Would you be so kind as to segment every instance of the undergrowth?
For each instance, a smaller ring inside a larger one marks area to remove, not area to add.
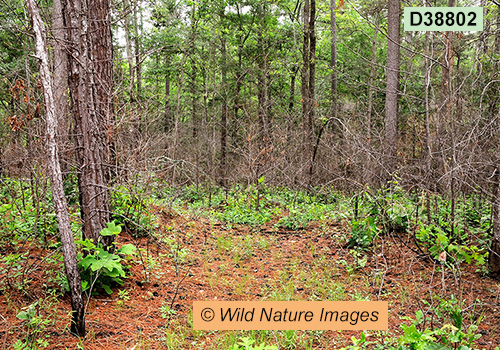
[[[350,276],[356,275],[368,266],[371,255],[379,252],[379,243],[388,237],[403,244],[436,264],[438,273],[448,271],[460,278],[462,268],[472,264],[478,273],[486,274],[491,231],[491,207],[477,193],[457,198],[453,214],[450,198],[418,191],[407,192],[394,180],[378,191],[363,187],[356,192],[340,194],[328,188],[304,191],[268,186],[262,177],[257,184],[247,186],[237,185],[227,189],[210,186],[186,186],[174,189],[157,183],[150,187],[139,182],[132,186],[116,185],[110,193],[112,220],[101,234],[116,235],[121,234],[121,227],[134,238],[149,237],[168,251],[163,256],[178,270],[181,263],[189,260],[192,253],[179,238],[181,230],[167,224],[159,234],[158,208],[166,207],[194,218],[204,217],[229,228],[233,225],[248,225],[254,230],[264,229],[269,233],[288,233],[316,228],[322,234],[327,234],[332,226],[348,227],[348,231],[331,237],[344,243],[351,259],[340,259],[336,265],[345,268]],[[45,289],[57,297],[66,291],[65,277],[61,273],[63,265],[50,189],[46,183],[31,183],[3,178],[0,184],[0,215],[1,235],[0,274],[5,282],[0,289],[6,296],[11,291],[27,293],[39,264],[33,262],[39,246],[48,254],[41,259],[47,267]],[[480,335],[477,328],[482,318],[466,320],[462,305],[453,299],[446,301],[442,299],[439,303],[417,312],[413,318],[402,318],[400,333],[361,333],[347,349],[472,349]],[[65,191],[69,200],[73,231],[79,251],[79,266],[84,290],[111,293],[113,287],[122,285],[128,274],[127,264],[130,257],[138,253],[146,270],[159,270],[164,262],[131,245],[124,245],[109,253],[99,243],[81,239],[76,178],[70,175],[65,182]],[[235,335],[226,343],[229,349],[312,348],[313,340],[321,337],[323,333],[287,331],[273,333],[241,333],[241,338]],[[42,348],[48,346],[43,334],[52,323],[42,318],[52,306],[53,298],[44,303],[33,303],[18,312],[17,316],[26,327],[26,336],[16,343],[18,347]],[[230,235],[220,236],[214,242],[214,251],[221,256],[229,256],[235,265],[252,258],[259,249],[269,249],[272,245],[249,236],[236,239]],[[346,296],[342,285],[330,286],[332,290],[320,290],[330,285],[325,281],[307,282],[323,298]],[[178,314],[166,304],[160,309],[161,317],[170,319]],[[293,294],[295,289],[286,278],[280,286],[284,295]],[[125,289],[119,292],[120,303],[125,304],[129,299]],[[315,275],[301,278],[315,280]],[[311,254],[317,258],[312,245]]]

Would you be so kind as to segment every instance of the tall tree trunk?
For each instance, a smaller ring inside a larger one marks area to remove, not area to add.
[[[171,131],[174,123],[173,121],[171,104],[170,103],[170,74],[168,71],[165,75],[165,97],[164,124],[164,132],[167,133]]]
[[[425,37],[425,54],[424,60],[425,64],[424,71],[425,76],[424,80],[425,90],[425,139],[426,150],[425,154],[426,160],[425,159],[426,167],[426,185],[427,189],[426,194],[426,200],[427,222],[429,225],[431,222],[431,216],[430,195],[429,193],[431,188],[432,174],[432,156],[430,128],[430,117],[429,96],[431,69],[432,66],[429,65],[429,56],[430,52],[429,47],[429,36],[430,38],[429,32],[426,32]],[[430,7],[429,1],[426,1],[426,6]]]
[[[315,111],[317,104],[315,97],[315,78],[316,58],[315,54],[316,50],[316,37],[315,30],[316,8],[316,0],[310,0],[309,30],[309,34],[310,38],[309,43],[310,44],[309,51],[309,82],[308,86],[309,90],[309,94],[308,94],[310,106],[308,118],[308,127],[312,135],[314,132],[314,123]]]
[[[444,111],[444,121],[450,136],[451,156],[449,157],[445,154],[444,145],[441,145],[442,159],[445,173],[447,173],[449,168],[450,178],[450,194],[451,200],[450,207],[450,224],[451,228],[450,239],[455,238],[455,204],[456,206],[455,191],[455,167],[456,147],[454,137],[454,123],[452,119],[452,113],[453,97],[451,73],[453,65],[453,60],[454,56],[453,49],[453,32],[445,32],[445,48],[442,77],[442,100]],[[455,7],[455,0],[448,0],[448,7]]]
[[[69,112],[68,95],[68,57],[64,46],[66,41],[65,34],[65,28],[63,16],[63,9],[61,0],[53,0],[52,27],[52,31],[55,42],[54,49],[54,66],[53,75],[55,111],[56,118],[58,119],[58,130],[57,128],[59,151],[60,151],[61,165],[62,172],[66,173],[68,158],[65,151],[69,148],[68,125]]]
[[[222,34],[221,41],[221,78],[222,82],[221,87],[222,107],[221,118],[220,143],[220,150],[221,154],[220,159],[220,177],[219,182],[221,186],[226,187],[227,185],[227,171],[226,166],[227,158],[227,130],[228,104],[227,100],[228,96],[227,91],[227,64],[226,41],[225,34]]]
[[[192,112],[191,110],[192,120],[192,136],[195,140],[198,134],[199,125],[199,121],[197,116],[196,105],[197,100],[196,89],[196,77],[197,69],[196,64],[194,58],[190,59],[191,65],[191,81],[190,85],[191,85],[190,89],[191,95],[191,104]]]
[[[309,0],[304,0],[303,19],[303,41],[302,56],[303,64],[301,72],[301,84],[302,106],[302,141],[305,165],[309,165],[309,159],[312,140],[312,134],[308,122],[310,105],[309,90],[308,86],[309,82],[309,53],[310,47],[309,42],[310,38],[309,33],[309,27],[310,5]]]
[[[89,1],[90,31],[90,36],[92,52],[93,68],[95,72],[93,79],[95,99],[96,104],[95,107],[98,122],[105,132],[103,136],[104,147],[102,151],[103,162],[102,166],[106,176],[105,180],[107,184],[116,177],[117,171],[117,166],[115,139],[116,135],[114,115],[113,92],[114,83],[113,74],[113,54],[111,24],[111,0],[93,0]],[[109,221],[109,213],[105,219]]]
[[[368,86],[368,101],[367,120],[367,124],[366,133],[367,143],[369,143],[371,136],[372,121],[373,101],[374,82],[375,74],[376,52],[377,36],[379,29],[379,16],[380,15],[376,14],[374,32],[372,44],[372,54],[370,62],[370,72]]]
[[[333,118],[331,123],[335,123],[335,119],[337,118],[338,91],[337,84],[337,32],[336,17],[337,15],[336,0],[330,0],[330,13],[331,19],[330,23],[331,41],[331,54],[330,58],[331,80],[331,97],[330,118]]]
[[[126,45],[126,52],[128,64],[129,74],[129,95],[130,101],[134,102],[134,94],[135,96],[134,87],[134,75],[135,69],[133,61],[132,46],[131,34],[130,29],[130,11],[132,11],[130,1],[124,0],[123,4],[125,13],[124,20],[125,41]]]
[[[113,141],[114,131],[112,105],[112,61],[110,7],[109,0],[82,1],[78,0],[68,0],[65,9],[70,55],[70,70],[69,85],[71,97],[71,112],[75,121],[75,137],[76,141],[81,214],[83,223],[83,237],[93,239],[95,243],[102,241],[105,247],[111,247],[113,237],[107,237],[101,241],[100,232],[109,220],[108,181],[112,176],[109,172],[109,166],[113,161],[114,157],[109,153],[114,151]]]
[[[288,110],[291,117],[292,115],[295,98],[295,92],[296,78],[298,70],[298,66],[294,66],[291,71],[290,74],[290,90],[289,101]]]
[[[386,66],[387,72],[386,98],[385,103],[386,114],[385,121],[385,142],[386,164],[389,175],[395,170],[397,155],[397,135],[398,113],[398,100],[399,80],[400,58],[400,0],[389,0],[388,5],[388,39],[387,62]]]
[[[133,8],[134,39],[135,59],[135,69],[137,84],[137,91],[136,95],[139,102],[142,98],[142,67],[141,44],[140,37],[142,34],[142,28],[143,18],[141,0],[135,0]]]
[[[198,127],[199,122],[196,111],[196,100],[197,102],[196,86],[197,66],[195,57],[196,41],[196,22],[195,18],[196,10],[196,4],[197,3],[193,2],[191,12],[191,16],[190,51],[191,80],[190,92],[191,92],[192,119],[192,136],[194,140],[197,136],[199,125]]]
[[[56,215],[60,234],[66,274],[70,290],[72,310],[71,332],[81,337],[85,336],[85,319],[84,304],[82,296],[81,279],[78,269],[76,249],[71,230],[67,204],[64,193],[62,177],[58,153],[58,146],[56,140],[56,131],[58,128],[58,121],[55,114],[56,108],[52,89],[53,83],[49,69],[48,56],[46,50],[46,42],[45,29],[37,6],[34,0],[27,0],[27,5],[30,15],[35,36],[35,46],[36,54],[40,64],[39,69],[40,78],[43,88],[44,104],[45,104],[47,160]]]
[[[266,85],[267,86],[266,78],[267,72],[267,44],[262,33],[266,31],[265,22],[265,10],[263,5],[259,5],[259,20],[260,24],[257,35],[257,45],[260,49],[257,59],[258,66],[257,77],[257,89],[258,111],[259,134],[260,146],[261,150],[265,146],[263,141],[267,139],[268,117]]]
[[[301,89],[302,95],[302,115],[303,133],[304,163],[307,176],[310,184],[311,177],[314,129],[314,123],[313,125],[316,104],[315,97],[315,58],[316,42],[315,27],[316,5],[316,0],[305,0],[304,5],[303,19],[304,27],[303,52],[302,85]]]

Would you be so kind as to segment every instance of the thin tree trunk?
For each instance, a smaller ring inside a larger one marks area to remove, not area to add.
[[[296,79],[297,73],[299,69],[298,66],[294,66],[291,72],[290,77],[290,87],[289,104],[288,108],[290,116],[292,116],[295,98],[295,91]]]
[[[309,162],[309,160],[311,145],[311,138],[312,136],[308,127],[309,110],[310,106],[309,89],[308,87],[309,83],[309,67],[310,69],[309,60],[309,53],[310,47],[309,42],[310,38],[309,33],[309,25],[310,5],[309,0],[304,0],[303,19],[303,49],[302,53],[303,63],[301,75],[302,114],[302,143],[304,150],[304,159],[306,166]]]
[[[263,28],[260,26],[258,34],[257,45],[261,50],[257,59],[258,64],[257,81],[258,118],[259,128],[259,140],[263,140],[267,138],[267,126],[268,118],[267,113],[266,74],[266,58],[265,45],[262,34]],[[261,148],[265,145],[261,144]],[[263,20],[261,17],[261,23]]]
[[[42,84],[44,97],[47,138],[46,136],[47,158],[54,204],[61,240],[66,274],[70,289],[72,312],[71,332],[81,337],[85,336],[85,319],[84,304],[82,296],[81,279],[78,269],[77,262],[76,248],[71,230],[67,204],[64,193],[62,177],[58,153],[58,146],[56,140],[56,131],[58,127],[58,122],[55,112],[56,108],[52,88],[52,80],[49,68],[48,58],[46,50],[46,39],[44,26],[37,6],[34,0],[27,0],[27,6],[30,14],[35,35],[35,46],[36,54],[40,64],[39,68],[40,80]]]
[[[330,59],[331,79],[331,97],[330,118],[333,118],[332,123],[335,123],[335,119],[337,118],[338,91],[337,84],[337,30],[336,19],[337,15],[336,0],[330,0],[330,13],[331,19],[330,23],[331,39],[331,54]]]
[[[425,90],[425,131],[426,137],[425,141],[426,149],[426,185],[427,189],[426,194],[427,223],[430,224],[431,222],[431,215],[430,196],[429,194],[431,186],[432,174],[432,155],[430,135],[430,118],[429,95],[431,68],[429,64],[429,60],[428,58],[430,53],[429,50],[429,32],[426,32],[425,37],[425,55],[424,60],[425,64],[424,71],[425,76],[424,80]],[[430,6],[427,0],[426,2],[426,6]]]
[[[65,34],[65,28],[63,16],[63,9],[61,0],[53,0],[52,27],[52,31],[55,42],[54,49],[54,68],[53,73],[55,112],[56,117],[58,120],[58,142],[60,154],[62,172],[66,173],[68,158],[65,153],[69,146],[68,127],[69,110],[68,97],[68,57],[64,46],[66,41]]]
[[[134,35],[135,63],[135,68],[137,84],[137,100],[141,102],[142,96],[142,59],[140,47],[140,37],[142,34],[142,18],[143,20],[142,10],[140,2],[142,0],[136,0],[133,9]],[[139,19],[138,16],[138,10],[139,12]]]
[[[199,125],[199,123],[196,111],[196,103],[197,99],[196,88],[196,83],[197,67],[195,57],[196,39],[196,23],[195,19],[196,9],[196,4],[194,1],[192,5],[191,16],[191,22],[190,55],[191,77],[191,95],[192,117],[192,135],[194,140],[197,136]]]
[[[177,88],[176,107],[174,123],[174,140],[173,145],[172,156],[175,160],[178,149],[177,149],[180,142],[180,131],[181,109],[181,96],[182,88],[184,80],[185,68],[186,66],[187,56],[188,55],[184,54],[182,55],[180,76],[177,80]],[[174,169],[172,183],[175,183],[175,167]]]
[[[442,98],[445,105],[446,121],[446,125],[448,125],[450,129],[449,131],[450,135],[451,149],[452,153],[450,159],[450,187],[451,203],[450,222],[451,230],[449,238],[452,239],[456,238],[455,235],[455,212],[456,200],[455,185],[456,181],[455,177],[456,149],[454,131],[454,123],[452,119],[452,111],[453,97],[451,73],[453,65],[453,32],[445,32],[445,51],[443,73],[443,85]],[[442,148],[443,161],[444,165],[448,163],[446,154]],[[448,7],[455,7],[455,0],[448,0]]]
[[[227,171],[226,166],[227,158],[226,160],[227,144],[227,115],[228,111],[227,94],[227,66],[226,39],[223,35],[221,38],[221,74],[222,84],[221,88],[222,104],[221,120],[220,141],[221,156],[220,161],[220,180],[219,182],[221,186],[226,187],[227,185],[227,181],[226,177]]]
[[[497,276],[500,276],[500,177],[499,170],[497,167],[493,178],[494,182],[493,184],[492,209],[493,224],[492,227],[493,233],[491,250],[489,254],[489,269],[491,273]]]
[[[168,71],[165,75],[165,100],[164,121],[164,132],[167,133],[171,131],[173,123],[172,116],[172,112],[170,102],[170,74]]]
[[[385,104],[386,108],[385,129],[385,142],[386,164],[389,175],[395,170],[397,153],[397,135],[398,113],[399,68],[400,66],[400,0],[389,0],[388,7],[388,32],[387,69],[387,75],[386,98]]]
[[[372,45],[372,54],[370,62],[370,72],[368,86],[368,99],[367,122],[367,126],[366,133],[367,143],[369,143],[371,136],[372,120],[373,102],[374,80],[375,76],[376,48],[377,40],[377,36],[379,29],[378,25],[379,23],[379,16],[380,15],[376,14],[374,33]]]
[[[313,141],[312,138],[314,134],[314,124],[315,110],[317,105],[315,98],[315,78],[316,58],[315,54],[316,50],[316,37],[315,30],[316,8],[316,0],[310,0],[309,30],[309,34],[310,38],[309,43],[310,44],[309,51],[309,82],[308,86],[309,90],[309,94],[308,94],[310,106],[308,118],[308,128],[311,135],[311,142]]]
[[[132,46],[130,28],[130,13],[131,9],[130,5],[130,1],[126,0],[124,2],[124,8],[125,12],[124,23],[126,50],[129,72],[129,95],[130,101],[134,101],[134,79],[135,73],[134,75],[135,70],[133,61]]]
[[[497,8],[496,22],[496,26],[495,45],[495,51],[496,53],[500,52],[500,4],[497,4],[498,10]],[[497,60],[496,62],[498,62]]]
[[[196,139],[198,134],[199,125],[199,121],[197,116],[196,105],[197,100],[196,89],[196,78],[197,68],[193,58],[191,60],[191,102],[192,112],[191,110],[192,118],[192,135],[193,139]]]

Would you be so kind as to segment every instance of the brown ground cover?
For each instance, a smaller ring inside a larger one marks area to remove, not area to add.
[[[378,239],[366,262],[356,257],[345,245],[349,229],[342,223],[312,224],[306,230],[284,231],[271,225],[258,228],[214,224],[204,219],[192,219],[161,210],[161,227],[157,237],[136,239],[124,232],[118,238],[119,244],[132,243],[141,248],[140,255],[130,263],[130,276],[122,287],[116,288],[112,295],[98,295],[88,299],[86,322],[88,333],[84,339],[77,339],[68,333],[69,296],[48,298],[49,284],[45,272],[54,267],[41,258],[51,252],[31,247],[29,263],[36,267],[29,274],[30,282],[22,292],[7,287],[7,275],[3,274],[0,301],[0,349],[12,348],[17,339],[26,339],[27,324],[15,317],[18,311],[40,299],[39,314],[55,323],[45,326],[36,338],[48,340],[48,349],[227,349],[235,340],[248,333],[229,331],[193,331],[191,321],[192,302],[196,300],[387,300],[389,304],[389,333],[367,332],[369,340],[381,342],[401,333],[400,324],[410,322],[403,317],[415,318],[416,310],[422,310],[428,318],[427,326],[440,326],[433,310],[441,301],[454,295],[462,304],[465,325],[482,317],[478,331],[483,335],[475,345],[481,349],[494,349],[500,342],[500,324],[499,307],[500,283],[475,271],[475,266],[462,266],[460,273],[446,268],[443,276],[437,262],[423,258],[413,251],[407,237],[387,236]],[[336,349],[352,344],[351,336],[360,337],[360,331],[290,332],[260,332],[252,332],[252,337],[293,349]]]

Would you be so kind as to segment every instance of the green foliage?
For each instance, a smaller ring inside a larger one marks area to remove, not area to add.
[[[440,306],[446,310],[452,323],[445,323],[442,327],[434,329],[426,328],[422,329],[422,325],[426,322],[423,312],[419,310],[416,314],[416,319],[406,318],[412,322],[409,326],[404,324],[400,326],[404,333],[398,340],[399,345],[403,345],[398,349],[423,350],[429,349],[434,350],[450,350],[454,349],[467,350],[472,350],[475,341],[481,337],[481,334],[476,334],[478,327],[476,324],[472,324],[466,330],[463,325],[463,318],[461,310],[455,307],[450,307],[450,303],[444,301]]]
[[[65,196],[67,200],[68,205],[74,205],[78,204],[79,195],[78,182],[78,178],[76,173],[72,172],[68,174],[67,174],[65,178],[64,177],[63,185]]]
[[[0,225],[2,229],[0,236],[0,240],[6,240],[8,244],[13,241],[24,240],[36,238],[40,239],[44,239],[48,236],[57,234],[58,229],[56,216],[54,212],[50,188],[45,186],[26,183],[24,181],[6,178],[1,179],[0,192],[4,193],[5,197],[2,197],[2,203],[0,203]]]
[[[367,217],[360,220],[354,221],[352,223],[352,230],[351,228],[352,235],[348,242],[348,246],[352,248],[357,247],[362,249],[366,249],[371,246],[374,240],[378,234],[378,229],[374,217]]]
[[[365,267],[368,260],[366,255],[361,252],[351,249],[348,253],[355,258],[353,264],[349,264],[345,259],[338,260],[338,264],[344,265],[349,273],[355,273],[356,271],[361,269]]]
[[[255,342],[256,341],[248,337],[243,337],[239,340],[238,344],[236,344],[229,348],[229,350],[277,350],[278,348],[277,346],[265,345],[265,343],[261,343],[260,345],[254,345]]]
[[[421,245],[430,253],[433,258],[437,260],[439,256],[442,252],[447,252],[447,260],[453,263],[458,263],[465,262],[468,264],[475,263],[479,271],[484,272],[483,269],[485,268],[488,258],[488,251],[484,248],[481,249],[474,245],[465,245],[452,243],[448,235],[438,226],[431,224],[432,225],[427,225],[420,223],[420,227],[416,233],[416,237],[420,242]]]
[[[5,274],[5,279],[6,285],[10,288],[17,289],[23,291],[31,280],[27,277],[28,275],[26,265],[28,262],[29,252],[25,252],[23,253],[16,251],[5,256],[0,259],[4,266],[0,266],[0,274]]]
[[[176,310],[175,310],[170,307],[170,303],[165,300],[162,302],[162,306],[159,309],[161,317],[164,319],[170,318],[171,316],[176,314]]]
[[[450,202],[442,197],[434,198],[437,205],[432,215],[433,223],[424,223],[427,216],[426,209],[418,211],[425,197],[407,193],[396,181],[391,181],[388,186],[378,191],[376,195],[360,196],[358,214],[364,218],[351,221],[352,235],[348,242],[348,246],[352,248],[357,247],[367,250],[377,237],[379,231],[392,232],[399,234],[409,231],[411,214],[419,213],[419,217],[412,220],[415,224],[414,234],[419,247],[433,258],[437,260],[441,253],[446,252],[448,266],[457,266],[461,263],[476,264],[478,272],[485,273],[488,259],[487,246],[484,239],[480,238],[476,242],[462,243],[469,239],[469,233],[472,229],[475,237],[483,237],[489,226],[488,207],[474,206],[470,203],[477,200],[473,197],[458,204],[455,216],[455,225],[451,224]]]
[[[439,319],[434,319],[434,325],[439,320],[452,322],[443,322],[442,326],[432,329],[425,327],[426,323],[426,318],[423,312],[419,309],[416,313],[415,319],[408,317],[402,318],[410,321],[411,325],[401,324],[400,327],[403,331],[403,334],[397,338],[389,337],[384,337],[384,345],[375,340],[368,341],[366,335],[363,331],[360,338],[352,337],[353,345],[344,349],[352,350],[365,349],[410,350],[473,350],[475,341],[481,337],[481,334],[477,334],[478,324],[473,323],[466,328],[464,325],[463,315],[461,309],[456,306],[456,300],[452,297],[451,301],[443,300],[435,311]]]
[[[53,305],[58,301],[52,294],[49,297],[38,300],[26,307],[15,316],[22,321],[26,329],[26,334],[23,339],[18,339],[13,345],[13,349],[43,349],[49,346],[47,330],[50,327],[54,325],[57,314],[57,310]]]
[[[136,251],[136,247],[131,244],[127,244],[117,249],[115,253],[111,253],[103,248],[102,244],[95,245],[90,239],[76,241],[82,248],[86,255],[81,253],[77,255],[79,260],[78,265],[82,279],[82,287],[83,291],[92,290],[104,290],[107,294],[112,294],[111,286],[118,285],[123,285],[123,278],[126,278],[126,272],[122,264],[123,260],[122,255],[128,258],[134,255]],[[100,234],[103,236],[118,235],[121,231],[121,227],[112,222],[107,224],[107,227],[102,229]]]
[[[334,217],[342,208],[339,203],[341,197],[335,194],[329,195],[322,194],[310,195],[299,191],[295,191],[285,188],[274,188],[266,186],[262,177],[257,186],[250,186],[244,189],[240,186],[235,186],[226,192],[219,189],[212,189],[208,191],[204,189],[198,189],[191,187],[181,195],[179,200],[182,204],[186,204],[190,210],[204,210],[204,214],[221,221],[228,223],[245,224],[253,226],[259,226],[275,221],[274,227],[295,230],[306,228],[311,221],[326,221]]]
[[[214,217],[224,222],[239,224],[245,224],[253,226],[257,226],[262,225],[276,218],[281,212],[281,211],[278,207],[267,204],[269,203],[266,199],[266,194],[265,190],[261,190],[254,186],[250,186],[242,191],[238,191],[236,187],[226,201],[226,206],[222,212],[214,212]]]
[[[111,197],[111,208],[113,213],[111,219],[119,224],[136,236],[146,236],[158,227],[155,216],[151,213],[150,200],[142,199],[140,193],[130,190],[123,186],[117,186],[113,191]]]

